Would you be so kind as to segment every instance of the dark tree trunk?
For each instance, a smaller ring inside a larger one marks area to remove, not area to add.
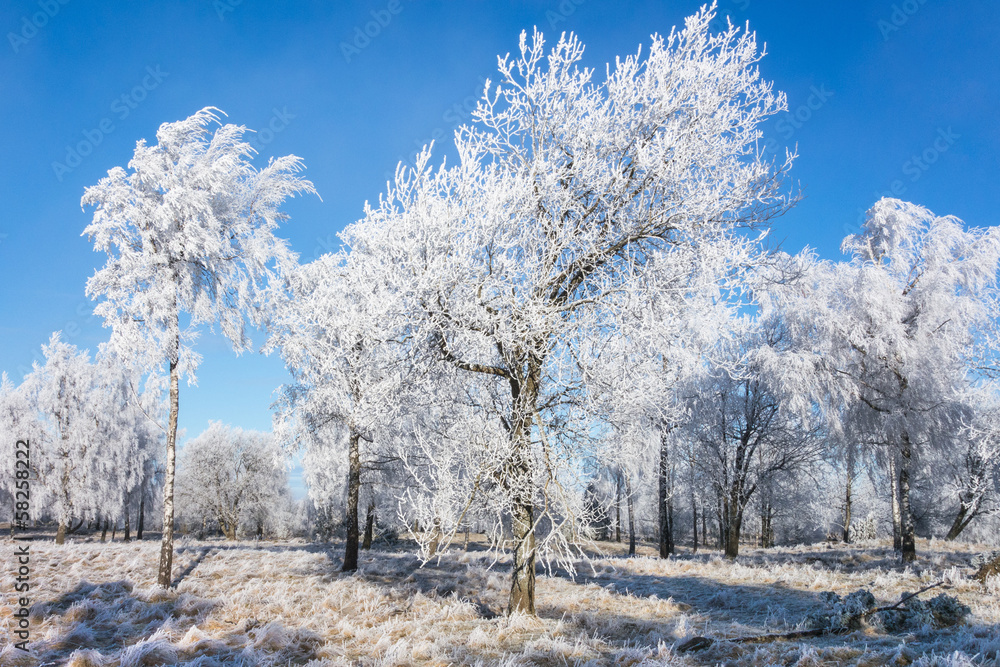
[[[770,500],[762,500],[761,505],[761,548],[769,548],[774,546],[773,522],[774,510]]]
[[[367,507],[365,528],[362,545],[362,549],[369,550],[372,544],[375,520],[375,506],[374,499],[371,499]]]
[[[616,485],[615,510],[616,514],[615,527],[615,541],[619,543],[622,541],[621,532],[621,502],[622,490],[621,469],[619,468],[616,473],[615,481]]]
[[[725,551],[726,558],[734,559],[738,557],[739,549],[739,543],[741,531],[742,518],[742,510],[735,507],[729,507],[728,525],[726,530]]]
[[[171,360],[169,366],[170,378],[169,401],[170,409],[168,421],[164,490],[164,508],[162,533],[157,582],[159,586],[166,588],[171,587],[172,579],[174,517],[174,497],[176,442],[179,402],[179,369],[177,360]],[[179,337],[175,341],[175,354],[179,349]]]
[[[635,556],[636,552],[636,540],[634,514],[634,504],[631,485],[631,480],[628,474],[623,472],[626,489],[628,517],[629,547],[628,556]]]
[[[658,496],[659,542],[659,556],[666,559],[672,551],[670,521],[668,505],[669,500],[668,491],[668,476],[669,454],[667,444],[667,430],[661,432],[658,478]]]
[[[960,498],[960,506],[955,518],[946,536],[946,540],[955,540],[961,533],[971,522],[975,515],[970,509],[972,509],[971,504],[967,504],[964,498]]]
[[[697,552],[699,544],[698,543],[698,526],[699,516],[697,499],[693,484],[693,477],[690,495],[692,512],[692,533],[693,537],[692,542],[693,548],[693,552]]]
[[[707,546],[708,544],[707,514],[704,504],[701,504],[702,540],[702,544]]]
[[[902,444],[899,471],[900,525],[901,531],[901,556],[902,562],[912,562],[916,560],[915,541],[915,529],[910,500],[910,476],[911,452],[909,435],[904,432],[902,436]]]
[[[727,549],[728,523],[725,511],[723,498],[721,492],[720,492],[717,499],[718,543],[719,548],[725,552]]]
[[[851,543],[851,538],[852,504],[852,490],[854,478],[854,470],[855,466],[853,445],[849,445],[847,450],[846,459],[845,503],[843,527],[843,539],[844,543]]]
[[[143,537],[144,523],[144,494],[140,494],[140,498],[139,508],[136,539],[141,541]]]
[[[126,501],[125,509],[124,530],[124,534],[123,541],[128,544],[131,540],[130,529],[130,520],[128,503]]]
[[[359,514],[358,510],[360,481],[361,471],[359,434],[352,428],[349,440],[349,461],[347,515],[347,535],[344,562],[342,570],[346,572],[356,570],[358,565],[359,533]]]
[[[109,525],[109,521],[105,517],[103,524],[101,535],[101,541],[102,543],[106,541],[106,537]]]
[[[895,552],[901,552],[901,514],[899,498],[898,469],[894,455],[889,460],[889,470],[891,497],[891,504],[893,528],[893,547]]]

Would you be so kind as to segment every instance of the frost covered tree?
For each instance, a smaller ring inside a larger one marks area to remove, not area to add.
[[[123,501],[137,486],[141,471],[151,454],[149,446],[145,446],[147,422],[141,419],[137,405],[130,394],[124,370],[102,351],[93,363],[88,353],[62,341],[57,332],[43,348],[44,364],[36,363],[22,385],[39,426],[33,449],[32,462],[38,477],[40,503],[46,503],[58,521],[56,543],[63,544],[67,532],[73,532],[86,520],[102,517],[118,519],[122,515]],[[80,521],[75,528],[70,524],[73,517]]]
[[[700,441],[699,462],[714,486],[723,551],[728,558],[737,558],[746,511],[751,501],[772,487],[780,474],[802,470],[818,459],[818,441],[809,426],[788,410],[776,388],[775,378],[764,369],[757,359],[759,351],[785,346],[781,327],[773,322],[740,318],[735,322],[733,338],[725,343],[726,353],[720,356],[702,382],[691,422],[692,435]]]
[[[23,386],[29,397],[30,404],[37,410],[41,428],[32,448],[32,466],[37,475],[38,502],[47,506],[58,521],[56,544],[63,544],[67,531],[74,532],[71,521],[75,516],[81,523],[88,517],[93,517],[107,497],[100,493],[100,473],[102,441],[98,419],[105,416],[96,409],[95,400],[102,395],[95,367],[88,353],[79,351],[75,346],[62,341],[59,333],[54,333],[47,344],[41,346],[45,364],[33,363],[33,369],[25,378]]]
[[[563,37],[548,54],[541,34],[522,35],[518,56],[499,60],[500,82],[488,87],[474,115],[475,125],[457,132],[458,166],[431,169],[424,154],[413,171],[401,168],[387,194],[348,233],[381,253],[399,290],[407,290],[418,305],[410,325],[443,361],[497,390],[505,442],[481,440],[489,459],[500,462],[496,482],[504,491],[496,512],[510,518],[514,540],[509,612],[534,613],[536,532],[557,543],[576,509],[562,477],[581,457],[559,426],[566,386],[575,385],[572,358],[576,344],[615,328],[620,300],[641,289],[642,270],[652,256],[669,263],[673,257],[701,253],[709,261],[727,245],[744,241],[736,229],[760,226],[790,203],[780,192],[782,175],[792,158],[777,166],[762,159],[757,149],[761,123],[786,105],[758,75],[755,37],[733,27],[714,35],[707,29],[715,10],[705,8],[665,38],[654,37],[649,52],[617,60],[604,81],[594,82],[593,71],[582,67],[583,45],[572,35]],[[539,510],[556,519],[540,529]],[[471,474],[465,487],[470,494],[480,490]]]
[[[16,453],[18,441],[27,441],[30,446],[37,443],[41,432],[37,412],[29,400],[25,385],[15,385],[4,371],[0,376],[0,456],[11,462],[10,466],[24,470],[14,462],[19,459]],[[4,511],[10,510],[11,532],[13,536],[15,522],[17,484],[22,480],[13,471],[0,479],[0,493],[4,501]],[[38,511],[35,505],[31,505],[32,510]]]
[[[943,434],[948,442],[937,448],[942,455],[935,469],[943,473],[945,492],[949,502],[957,504],[945,538],[953,541],[978,517],[994,515],[1000,515],[1000,389],[992,382],[971,390],[967,403],[968,411],[956,433]]]
[[[286,243],[273,234],[286,215],[278,209],[287,196],[315,191],[311,183],[296,175],[304,168],[300,159],[292,155],[282,157],[257,170],[252,163],[253,148],[243,139],[246,127],[220,123],[215,108],[205,108],[185,120],[160,125],[155,146],[139,140],[128,170],[117,167],[84,194],[82,205],[97,207],[92,221],[83,232],[94,242],[95,250],[107,253],[109,261],[87,281],[87,295],[101,300],[94,310],[113,331],[110,344],[115,353],[145,371],[162,372],[165,365],[169,378],[169,411],[165,461],[163,534],[157,583],[169,587],[172,578],[175,454],[180,377],[193,381],[199,358],[191,346],[200,324],[217,324],[238,353],[251,348],[246,321],[256,324],[263,322],[264,291],[268,283],[296,260]]]
[[[286,509],[289,498],[283,457],[271,434],[234,428],[218,422],[211,422],[208,428],[185,445],[181,452],[178,474],[178,498],[184,500],[187,511],[215,521],[228,540],[235,540],[241,527],[247,527],[253,535],[262,536],[265,525],[272,528],[271,513],[279,514]]]
[[[379,279],[376,270],[361,252],[329,254],[298,268],[290,277],[288,292],[276,308],[267,349],[279,349],[294,382],[281,388],[276,419],[285,441],[305,448],[306,476],[315,502],[329,503],[345,480],[347,501],[345,521],[347,530],[343,571],[357,570],[360,534],[359,505],[363,469],[392,458],[384,453],[384,434],[379,431],[395,422],[404,403],[402,386],[405,351],[401,344],[403,333],[393,329],[393,323],[398,320],[397,300]],[[407,381],[414,387],[421,379],[410,372]]]
[[[893,500],[898,500],[898,520],[902,558],[906,563],[915,559],[915,534],[910,487],[916,465],[946,433],[961,427],[961,396],[996,349],[997,274],[1000,263],[1000,230],[967,229],[956,217],[938,217],[923,207],[893,199],[882,199],[869,210],[860,234],[846,237],[842,247],[850,262],[819,261],[808,255],[801,257],[806,279],[772,293],[769,307],[779,307],[790,331],[798,340],[794,354],[774,356],[774,371],[784,373],[798,389],[800,402],[837,408],[825,410],[835,428],[843,414],[853,418],[852,432],[865,435],[865,446],[879,454],[889,469]]]

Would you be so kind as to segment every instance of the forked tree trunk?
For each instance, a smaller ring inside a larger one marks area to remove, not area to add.
[[[960,497],[960,502],[959,509],[953,522],[946,536],[946,540],[955,540],[961,533],[971,522],[975,515],[971,510],[973,507],[971,503],[967,503],[965,499]]]
[[[369,550],[372,544],[375,519],[375,504],[373,499],[371,499],[367,507],[365,528],[362,545],[362,549]]]
[[[361,471],[359,434],[352,428],[349,439],[349,452],[348,491],[346,520],[347,524],[347,535],[344,560],[342,571],[346,572],[356,570],[358,566],[359,534],[359,515],[358,511],[360,480]]]
[[[174,523],[174,493],[176,446],[179,400],[179,370],[177,360],[172,360],[169,365],[170,379],[169,399],[170,409],[168,421],[166,458],[164,488],[164,508],[162,534],[157,581],[159,586],[166,588],[170,587],[172,580],[173,543]],[[179,353],[179,339],[174,342]]]
[[[915,529],[910,500],[910,477],[911,449],[909,436],[904,432],[902,436],[902,444],[899,471],[899,484],[901,544],[901,558],[903,563],[916,561],[915,540]]]
[[[60,519],[57,530],[55,541],[56,545],[62,545],[65,541],[65,537],[67,529],[67,526],[64,520]]]

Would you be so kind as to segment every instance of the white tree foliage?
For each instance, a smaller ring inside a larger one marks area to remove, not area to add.
[[[170,390],[165,482],[163,540],[158,578],[160,586],[169,586],[172,579],[173,494],[179,383],[182,374],[192,383],[199,358],[190,347],[200,324],[218,325],[238,353],[251,348],[246,323],[260,324],[265,321],[266,288],[294,265],[295,259],[286,242],[273,234],[287,216],[278,209],[287,197],[303,192],[316,192],[310,182],[297,176],[304,166],[294,154],[271,161],[259,170],[251,162],[254,150],[243,138],[246,127],[220,123],[217,109],[208,107],[184,120],[159,126],[156,146],[139,141],[127,171],[117,166],[85,193],[81,204],[96,206],[93,220],[83,232],[94,242],[94,249],[108,254],[108,262],[87,281],[87,295],[102,299],[94,310],[113,331],[109,345],[114,353],[150,373],[169,369]]]
[[[415,341],[431,349],[438,359],[466,373],[469,394],[494,397],[502,435],[473,442],[503,493],[492,511],[511,520],[514,561],[509,611],[534,613],[535,534],[542,536],[541,552],[573,539],[579,497],[566,486],[580,470],[581,457],[566,429],[566,388],[584,389],[574,356],[585,342],[615,329],[630,295],[643,289],[642,276],[650,259],[689,266],[691,253],[708,262],[746,240],[736,230],[760,225],[790,203],[780,191],[782,176],[793,156],[778,166],[764,161],[758,150],[759,124],[786,105],[756,71],[759,55],[754,37],[731,26],[719,35],[708,31],[715,10],[705,8],[665,38],[654,36],[649,52],[617,60],[604,81],[594,82],[594,71],[581,66],[584,47],[574,35],[563,36],[547,54],[541,33],[521,37],[518,56],[499,60],[500,82],[487,87],[474,116],[476,124],[455,133],[460,164],[432,169],[426,151],[412,171],[401,167],[388,193],[343,235],[352,250],[379,258],[392,288],[408,295],[410,325]],[[432,485],[453,494],[458,484],[468,499],[481,491],[479,471]]]
[[[996,320],[998,312],[997,272],[1000,265],[1000,230],[967,229],[954,217],[938,217],[923,207],[893,199],[882,199],[869,211],[861,233],[846,237],[842,250],[851,257],[849,262],[820,261],[808,254],[800,258],[805,277],[786,288],[772,291],[767,307],[779,310],[798,342],[793,353],[773,355],[774,370],[783,373],[797,391],[799,408],[808,410],[810,401],[824,410],[836,429],[845,415],[857,421],[850,430],[865,437],[864,444],[881,453],[892,473],[893,494],[898,500],[902,558],[907,561],[915,559],[914,529],[910,495],[911,477],[917,463],[934,443],[947,441],[941,434],[960,428],[963,396],[996,351]]]
[[[242,529],[253,536],[272,535],[280,531],[280,521],[288,519],[290,499],[283,455],[272,434],[236,428],[212,421],[208,428],[182,448],[178,473],[178,499],[183,500],[184,514],[197,519],[209,519],[216,523],[228,540],[234,540]]]

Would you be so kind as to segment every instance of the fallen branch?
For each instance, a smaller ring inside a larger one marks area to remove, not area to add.
[[[944,581],[939,581],[901,598],[897,603],[871,609],[848,617],[847,622],[841,625],[782,633],[771,633],[719,640],[706,637],[695,637],[686,641],[677,647],[677,651],[681,653],[697,651],[707,648],[717,641],[725,641],[733,643],[761,644],[775,641],[816,637],[828,635],[847,634],[853,631],[853,624],[877,613],[896,610],[906,602],[933,588],[943,585]]]

